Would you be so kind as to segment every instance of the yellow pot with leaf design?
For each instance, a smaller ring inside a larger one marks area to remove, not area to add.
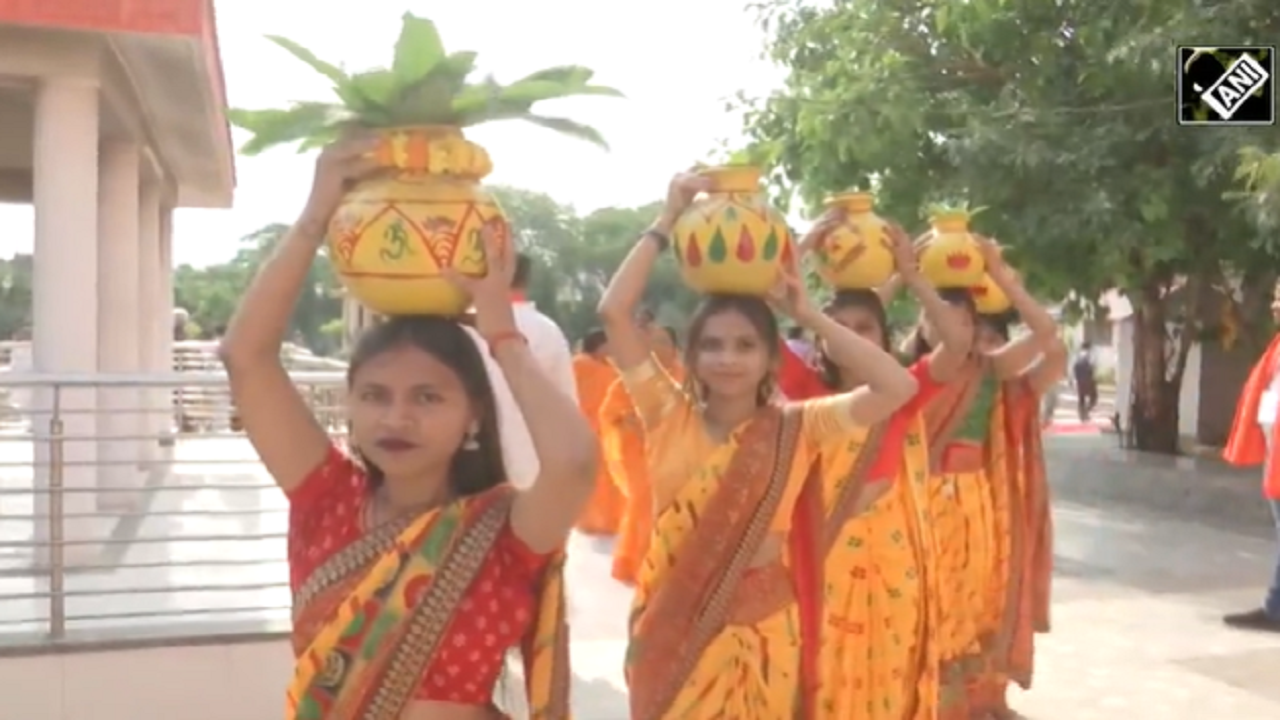
[[[757,167],[742,165],[728,165],[701,170],[700,174],[710,179],[712,188],[704,195],[699,197],[679,218],[672,231],[673,248],[684,282],[695,291],[708,294],[765,295],[776,281],[780,268],[793,263],[795,256],[792,235],[783,215],[770,205],[759,187],[763,172]]]
[[[984,273],[982,282],[971,289],[977,312],[983,315],[1000,315],[1011,309],[1012,304],[1010,299],[1004,291],[994,282],[989,274]]]
[[[391,171],[388,176],[364,182],[348,193],[327,229],[330,256],[338,275],[353,297],[375,312],[387,315],[420,314],[451,316],[462,315],[471,301],[442,275],[445,268],[476,276],[487,271],[481,234],[486,228],[496,233],[509,248],[511,230],[496,200],[479,183],[493,168],[486,150],[466,139],[457,127],[423,127],[393,129],[381,133],[375,156],[381,166]]]
[[[972,213],[962,209],[947,209],[933,212],[930,217],[931,229],[927,235],[919,255],[920,272],[937,288],[973,288],[982,284],[985,276],[985,264],[975,236],[970,232],[969,223]]]
[[[845,220],[820,240],[814,254],[817,262],[817,272],[825,281],[836,289],[873,289],[884,285],[894,273],[895,265],[888,232],[888,222],[874,213],[874,195],[863,192],[851,192],[836,195],[827,200],[826,207],[844,212]]]

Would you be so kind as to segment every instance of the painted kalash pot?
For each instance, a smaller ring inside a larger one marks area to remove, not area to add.
[[[457,127],[420,127],[381,132],[375,156],[379,165],[393,171],[386,177],[364,182],[349,192],[331,221],[328,234],[331,261],[349,291],[365,305],[385,315],[412,314],[461,315],[471,301],[441,274],[445,268],[476,276],[487,271],[481,232],[492,231],[509,250],[510,230],[501,208],[480,182],[493,168],[485,149],[465,139]]]
[[[889,280],[895,269],[888,231],[888,223],[874,212],[874,195],[863,192],[851,192],[835,195],[826,201],[827,208],[844,212],[844,221],[820,239],[815,251],[817,273],[834,289],[873,289],[881,286]]]
[[[677,221],[672,232],[673,249],[685,283],[699,293],[762,296],[774,286],[780,269],[796,262],[792,234],[782,214],[769,204],[760,188],[762,172],[757,166],[728,165],[703,169],[698,172],[711,181],[710,190],[696,200]]]
[[[607,148],[599,131],[570,119],[539,116],[534,106],[543,101],[576,96],[621,96],[615,89],[590,83],[594,73],[586,67],[567,65],[543,69],[505,86],[488,79],[474,80],[476,52],[447,52],[432,20],[405,13],[390,67],[349,74],[335,64],[327,63],[293,41],[276,36],[268,38],[332,82],[337,104],[296,103],[286,109],[228,110],[230,121],[254,134],[240,151],[251,156],[276,145],[299,142],[304,149],[324,146],[356,127],[377,137],[373,158],[385,172],[356,186],[347,195],[326,229],[330,258],[349,294],[374,313],[455,316],[464,313],[471,301],[442,274],[446,269],[474,276],[488,272],[482,239],[486,231],[496,235],[504,252],[512,252],[510,229],[496,201],[479,183],[493,168],[488,152],[463,136],[463,129],[491,121],[521,119]]]
[[[992,279],[989,274],[984,273],[983,282],[971,289],[977,312],[983,315],[1000,315],[1011,309],[1011,300],[1007,295]]]
[[[963,209],[938,209],[930,214],[931,230],[927,233],[919,257],[921,274],[937,288],[973,288],[982,285],[985,277],[985,265],[976,239],[969,230],[969,223],[972,213]]]

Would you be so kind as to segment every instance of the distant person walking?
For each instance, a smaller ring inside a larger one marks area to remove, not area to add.
[[[1098,390],[1096,374],[1096,369],[1092,355],[1090,342],[1085,341],[1081,346],[1078,354],[1072,365],[1072,371],[1075,383],[1077,396],[1079,417],[1081,422],[1088,422],[1092,411],[1098,403]]]

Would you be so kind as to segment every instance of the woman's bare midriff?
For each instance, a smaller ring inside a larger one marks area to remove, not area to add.
[[[494,707],[484,707],[447,702],[427,701],[413,701],[406,708],[402,714],[400,720],[502,720],[505,716]]]

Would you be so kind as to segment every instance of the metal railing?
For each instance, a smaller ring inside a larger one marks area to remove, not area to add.
[[[0,386],[12,400],[0,424],[0,648],[19,646],[267,632],[288,629],[290,600],[286,557],[287,501],[266,474],[239,426],[223,373],[185,373],[163,376],[49,376],[10,372],[0,377]],[[345,429],[342,373],[293,373],[294,380],[325,427],[339,439]]]

